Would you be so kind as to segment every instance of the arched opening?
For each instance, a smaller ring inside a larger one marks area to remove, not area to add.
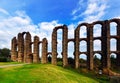
[[[80,28],[80,32],[79,37],[82,38],[87,38],[87,27],[85,26],[81,26]]]
[[[57,30],[57,54],[58,52],[57,59],[57,65],[61,65],[62,67],[63,63],[62,50],[62,29],[58,29],[60,30]]]
[[[74,38],[74,25],[72,24],[68,26],[69,30],[68,28],[68,39]]]
[[[39,46],[39,59],[41,63],[42,51],[42,43],[40,43]]]
[[[93,37],[101,37],[101,27],[103,27],[99,24],[95,24],[93,28]]]
[[[68,66],[73,67],[74,67],[75,63],[74,52],[74,42],[69,42],[68,45]]]
[[[111,40],[110,38],[110,50],[112,51],[116,51],[116,47],[117,47],[116,43],[117,43],[116,39],[112,38]]]
[[[50,54],[48,54],[47,59],[48,59],[48,63],[51,63],[52,59],[52,55]]]
[[[85,54],[80,54],[79,56],[79,60],[80,68],[86,68],[87,66],[87,55]]]
[[[101,40],[94,40],[93,45],[94,45],[93,48],[94,51],[101,51]]]
[[[110,25],[110,35],[117,35],[117,26],[116,28],[117,24],[115,22],[111,22]]]
[[[80,52],[86,52],[87,50],[87,42],[83,40],[81,41],[80,42],[79,46],[80,48],[79,47]]]
[[[35,45],[31,44],[31,50],[33,54],[34,52],[34,46]]]
[[[94,69],[96,70],[100,70],[102,68],[102,64],[101,60],[102,56],[100,54],[96,53],[94,55],[94,60],[93,58],[94,62],[93,60],[94,64]]]
[[[116,61],[117,55],[115,53],[111,53],[110,57],[111,63],[111,68],[112,70],[117,68],[117,64],[116,66],[117,62],[116,64],[117,59]]]

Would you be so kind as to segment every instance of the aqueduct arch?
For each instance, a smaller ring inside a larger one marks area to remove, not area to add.
[[[57,31],[58,29],[62,29],[63,32],[62,37],[62,52],[63,62],[63,66],[67,66],[68,64],[67,55],[67,51],[68,43],[67,45],[68,37],[68,29],[66,25],[62,25],[64,26],[55,27],[53,30],[52,35],[52,64],[56,65],[57,63]]]
[[[52,34],[52,52],[48,52],[48,43],[49,43],[45,37],[41,42],[38,36],[36,36],[35,35],[33,43],[31,40],[31,34],[28,32],[19,33],[17,39],[15,36],[12,40],[11,45],[11,59],[14,61],[29,63],[30,61],[34,63],[36,63],[40,62],[39,51],[39,44],[42,44],[42,52],[41,63],[47,63],[47,58],[48,54],[51,54],[52,56],[52,64],[57,65],[57,30],[62,29],[63,34],[62,35],[62,51],[63,63],[63,67],[67,66],[68,64],[68,58],[67,60],[68,54],[68,44],[70,41],[74,42],[74,50],[75,64],[75,68],[78,68],[79,66],[79,58],[80,54],[85,54],[87,58],[87,66],[89,70],[93,70],[94,66],[93,61],[93,55],[97,53],[101,55],[102,68],[110,68],[111,65],[110,60],[110,55],[111,53],[115,53],[117,56],[117,65],[120,66],[120,19],[110,19],[112,20],[98,21],[91,23],[85,23],[79,24],[77,28],[74,30],[75,36],[74,34],[74,38],[68,39],[68,29],[66,25],[60,26],[54,28]],[[94,27],[96,24],[100,24],[101,26],[101,36],[95,37],[92,35],[94,34],[93,31]],[[111,22],[115,22],[117,25],[117,35],[110,35],[110,24]],[[81,41],[86,41],[87,46],[87,50],[88,51],[84,52],[79,51],[79,46]],[[116,51],[111,51],[110,48],[110,39],[112,38],[116,39],[117,44],[116,45]],[[95,40],[100,40],[101,42],[101,50],[95,50],[95,52],[93,48],[94,40]],[[85,26],[87,30],[86,35],[88,37],[84,38],[81,38],[79,34],[82,26]],[[32,43],[34,47],[33,50],[34,50],[32,54],[31,47]],[[33,59],[32,61],[29,59]],[[25,37],[25,38],[23,37],[24,35]],[[33,58],[30,57],[33,56]]]

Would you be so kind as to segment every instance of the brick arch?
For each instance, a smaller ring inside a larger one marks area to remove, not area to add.
[[[87,23],[81,23],[83,24],[79,24],[75,30],[75,36],[74,34],[75,38],[74,36],[75,40],[75,46],[74,44],[75,48],[75,68],[78,68],[79,66],[79,52],[80,54],[79,50],[79,46],[80,36],[79,38],[80,30],[81,25],[82,26],[86,26],[87,29],[89,26],[89,24]],[[84,39],[83,38],[83,40],[84,40]]]
[[[116,28],[117,26],[117,35],[115,36],[111,36],[111,38],[116,38],[117,42],[117,50],[116,48],[117,52],[117,62],[116,62],[119,67],[120,65],[120,51],[119,53],[120,49],[120,42],[119,44],[120,40],[120,19],[115,18],[110,20],[109,21],[109,26],[111,22],[115,22],[117,24]]]
[[[94,69],[98,69],[96,70],[102,69],[102,64],[104,64],[102,61],[102,57],[104,56],[100,53],[94,53],[93,58],[94,56],[94,59],[93,60],[95,59],[95,56],[100,60],[100,64],[99,64],[93,61],[93,62],[94,62],[94,66],[93,64]],[[98,57],[99,56],[101,57]],[[95,66],[95,64],[96,64],[96,65]]]
[[[62,25],[64,26],[59,26],[54,28],[52,34],[52,64],[56,65],[57,63],[57,31],[58,29],[62,29],[63,32],[62,37],[62,50],[63,62],[63,66],[67,66],[68,65],[67,56],[67,49],[68,45],[67,47],[68,35],[68,29],[66,25]]]
[[[75,51],[74,48],[75,48],[74,43],[74,39],[68,39],[68,48],[68,52],[70,52],[72,53],[68,53],[68,54],[67,58],[70,59],[68,58],[73,58],[74,61],[75,57],[74,51]],[[70,45],[70,43],[73,47],[70,48],[69,49]],[[70,49],[72,48],[73,50],[71,51]],[[68,61],[68,66],[69,64],[69,60]],[[69,54],[71,55],[73,56],[68,56],[70,55]],[[75,62],[72,63],[75,64]],[[73,67],[74,67],[74,66],[73,65]]]
[[[82,67],[80,66],[85,67],[87,68],[88,67],[87,60],[88,60],[87,57],[88,57],[87,53],[82,52],[82,53],[79,54],[79,67]],[[81,56],[83,56],[83,54],[86,58],[86,63],[82,64],[81,65],[80,59],[81,61]]]
[[[75,53],[74,51],[75,61],[75,68],[78,68],[79,66],[79,55],[82,53],[88,54],[87,55],[87,59],[88,69],[93,70],[93,57],[94,53],[101,53],[102,57],[102,67],[105,68],[110,68],[110,53],[115,52],[113,53],[117,53],[117,60],[116,60],[118,64],[116,65],[120,66],[120,19],[115,19],[117,18],[109,20],[102,21],[98,21],[91,23],[85,23],[79,24],[75,30],[74,31],[75,33],[74,38],[68,39],[68,29],[66,25],[56,27],[53,29],[52,38],[52,53],[51,51],[52,57],[52,64],[55,64],[56,66],[57,60],[57,30],[62,29],[63,32],[62,37],[62,48],[63,62],[63,66],[67,66],[68,63],[67,62],[68,44],[71,41],[75,42],[74,43],[74,47]],[[11,58],[12,60],[21,62],[22,60],[22,58],[24,58],[24,62],[29,62],[26,60],[30,58],[27,55],[32,53],[33,55],[33,62],[38,62],[39,52],[39,44],[42,43],[42,56],[43,56],[42,58],[47,55],[48,55],[47,49],[47,47],[48,49],[46,40],[48,39],[44,39],[41,41],[40,42],[39,37],[35,36],[34,41],[33,43],[31,40],[31,34],[28,32],[18,33],[18,38],[14,37],[12,40],[11,45]],[[100,24],[102,26],[101,37],[93,37],[93,26],[97,24]],[[101,51],[93,51],[93,41],[98,39],[101,40],[101,46],[102,44]],[[117,35],[113,36],[110,35],[110,24],[111,22],[115,22],[117,25]],[[79,45],[80,41],[84,41],[83,40],[87,42],[87,52],[83,52],[79,52]],[[117,47],[116,51],[110,51],[110,40],[111,38],[115,38],[117,41]],[[82,26],[86,26],[87,30],[87,38],[80,38],[79,33],[80,35],[80,30]],[[34,44],[34,53],[31,52],[31,44]],[[18,55],[18,60],[17,58]],[[23,56],[25,57],[22,57]]]

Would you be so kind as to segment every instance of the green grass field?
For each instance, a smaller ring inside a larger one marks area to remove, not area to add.
[[[107,77],[102,76],[98,76],[93,74],[89,72],[85,73],[82,73],[78,70],[77,70],[70,68],[64,68],[59,66],[55,66],[50,64],[25,64],[25,65],[9,67],[4,68],[0,68],[0,83],[109,83],[108,79],[107,78]],[[0,65],[3,64],[1,65],[6,64],[4,65],[8,64],[10,63],[5,63],[0,63]],[[17,64],[15,63],[11,63],[9,64]]]

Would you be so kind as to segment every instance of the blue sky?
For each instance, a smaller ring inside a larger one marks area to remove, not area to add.
[[[32,34],[32,37],[36,35],[38,35],[42,41],[42,38],[47,37],[48,41],[50,41],[49,44],[49,51],[51,51],[51,34],[54,27],[57,26],[65,24],[68,26],[69,34],[68,33],[69,38],[73,38],[74,36],[74,30],[77,26],[79,24],[83,22],[88,22],[90,23],[99,20],[104,20],[108,19],[115,18],[115,17],[120,18],[120,1],[118,0],[63,0],[65,1],[61,0],[0,0],[0,36],[1,34],[0,41],[0,48],[4,48],[5,47],[10,48],[11,38],[12,38],[18,34],[19,32],[28,31]],[[58,41],[59,43],[58,48],[61,48],[61,33],[62,33],[59,29],[58,33],[59,36]],[[85,32],[84,28],[80,34],[80,35],[84,36],[85,35],[84,30]],[[69,50],[72,50],[73,46],[73,43],[69,45]],[[96,29],[96,33],[94,34],[98,34],[100,30],[98,29]],[[98,44],[97,42],[95,48],[97,49],[99,42]],[[61,50],[62,49],[59,49],[59,55]],[[112,33],[114,33],[114,29],[113,28]],[[84,48],[84,44],[82,46],[81,48]],[[72,55],[71,51],[68,53]],[[114,46],[114,43],[111,45]]]

